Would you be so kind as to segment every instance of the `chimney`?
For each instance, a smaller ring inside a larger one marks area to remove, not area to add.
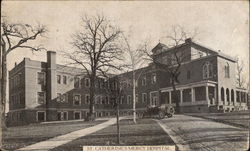
[[[52,51],[48,51],[47,54],[47,74],[46,78],[47,90],[47,104],[49,104],[49,102],[57,97],[57,95],[56,91],[57,88],[56,84],[57,86],[56,78],[57,74],[56,73],[56,52]]]
[[[187,38],[186,40],[185,38],[185,43],[191,43],[192,41],[192,39],[191,38]]]
[[[55,69],[56,69],[56,52],[52,51],[47,51],[47,60],[48,68]]]

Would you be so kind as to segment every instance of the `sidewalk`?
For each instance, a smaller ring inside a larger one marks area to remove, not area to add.
[[[187,151],[191,150],[202,151],[222,151],[226,150],[235,151],[243,151],[248,149],[248,144],[249,138],[247,130],[239,128],[225,124],[216,122],[209,120],[204,119],[190,116],[182,115],[175,115],[175,117],[162,120],[158,120],[158,122],[163,129],[167,132],[176,144],[181,151]]]
[[[29,151],[33,150],[40,151],[47,151],[61,145],[65,144],[78,138],[81,137],[85,136],[100,130],[105,128],[116,123],[116,118],[112,118],[106,122],[96,125],[92,127],[87,128],[79,130],[63,135],[52,138],[45,141],[40,142],[35,144],[30,145],[23,148],[18,149],[18,151]],[[122,119],[121,117],[120,120]]]

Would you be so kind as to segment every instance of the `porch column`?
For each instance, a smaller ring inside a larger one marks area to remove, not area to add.
[[[234,89],[233,92],[234,90],[234,106],[236,106],[237,93]]]
[[[169,91],[169,104],[172,104],[171,95],[171,91]]]
[[[248,95],[245,91],[245,103],[249,102],[248,101],[247,97]]]
[[[217,101],[218,103],[217,96],[217,89],[215,85],[214,90],[214,101],[216,101],[212,103],[216,104]]]
[[[218,85],[218,95],[217,99],[218,105],[221,105],[222,104],[221,95],[221,90]]]
[[[184,103],[183,102],[183,90],[181,88],[180,93],[180,104]]]
[[[239,101],[241,106],[241,100],[242,102],[241,97],[241,92],[239,90]]]
[[[208,103],[209,104],[210,104],[209,100],[209,96],[208,85],[205,86],[206,90],[206,100]]]
[[[232,105],[231,98],[231,91],[229,89],[229,104],[227,105]]]
[[[191,89],[191,102],[195,102],[195,91],[193,86]]]

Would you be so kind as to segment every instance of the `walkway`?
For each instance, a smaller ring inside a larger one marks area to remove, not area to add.
[[[52,138],[45,141],[40,142],[35,144],[30,145],[20,149],[17,150],[20,151],[47,151],[56,147],[67,143],[76,139],[90,134],[105,128],[116,123],[116,118],[112,118],[106,122],[100,124],[87,128],[79,130],[63,135]],[[120,120],[122,119],[121,117]]]
[[[182,115],[176,115],[172,118],[168,118],[163,120],[157,120],[160,125],[169,135],[176,144],[180,151],[187,151],[191,150],[200,151],[222,151],[226,150],[235,151],[243,151],[248,149],[248,130],[239,128],[205,119],[190,116]]]

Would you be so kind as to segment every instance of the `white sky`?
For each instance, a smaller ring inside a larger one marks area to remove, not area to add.
[[[186,30],[191,31],[198,27],[200,33],[196,40],[203,45],[208,46],[216,50],[220,50],[226,54],[233,56],[239,55],[246,65],[245,70],[245,75],[250,72],[248,67],[249,63],[249,1],[239,1],[235,2],[231,1],[218,2],[214,1],[185,1],[160,1],[156,2],[144,1],[139,1],[135,2],[129,1],[124,1],[120,2],[114,1],[95,1],[93,2],[81,1],[5,1],[3,4],[2,9],[10,22],[20,22],[35,25],[39,23],[46,25],[49,31],[46,38],[39,38],[36,42],[43,45],[49,50],[57,51],[61,50],[72,49],[69,43],[71,40],[71,35],[80,28],[80,18],[84,13],[91,14],[102,13],[117,24],[123,31],[127,32],[131,29],[131,41],[136,45],[149,38],[151,39],[152,47],[160,41],[164,44],[164,38],[172,25],[182,25]],[[8,69],[13,68],[15,62],[19,63],[25,56],[35,60],[46,61],[46,52],[37,52],[33,54],[31,52],[20,49],[12,52],[9,56]],[[59,54],[57,63],[63,64],[65,62]]]

